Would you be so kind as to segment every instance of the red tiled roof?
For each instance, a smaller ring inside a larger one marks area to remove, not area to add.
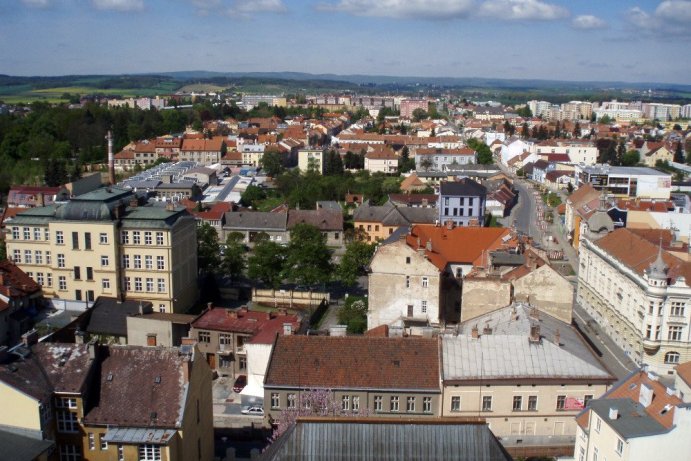
[[[691,386],[691,361],[686,362],[676,366],[676,373],[687,385]]]
[[[255,311],[249,311],[245,309],[233,310],[221,308],[212,308],[199,316],[192,324],[195,329],[245,333],[253,335],[252,343],[270,344],[278,332],[282,332],[284,323],[292,323],[293,332],[299,330],[300,322],[297,315],[279,314]]]
[[[457,155],[466,156],[471,156],[475,155],[475,150],[468,148],[449,149],[437,148],[423,148],[421,149],[417,149],[415,153],[416,156],[421,155],[440,155],[459,156]]]
[[[309,388],[346,389],[410,389],[434,391],[440,388],[440,365],[437,339],[421,338],[390,338],[363,336],[340,337],[320,336],[279,336],[276,340],[266,374],[265,387],[290,386]]]
[[[220,152],[223,139],[222,137],[216,137],[212,139],[186,139],[183,141],[181,150],[184,151],[216,152]]]

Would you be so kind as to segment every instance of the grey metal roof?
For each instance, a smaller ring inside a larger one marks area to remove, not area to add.
[[[137,428],[119,427],[108,429],[104,438],[105,442],[114,443],[143,444],[159,444],[164,445],[168,443],[172,437],[176,434],[176,430],[148,428]]]
[[[619,434],[626,439],[651,435],[660,434],[669,430],[649,415],[641,404],[630,399],[597,399],[590,401],[589,408],[593,411]],[[609,419],[610,408],[618,410],[618,415],[616,419]]]
[[[530,310],[526,305],[519,304],[500,309],[462,323],[459,327],[459,335],[442,335],[443,380],[507,379],[534,378],[557,379],[614,379],[570,325],[541,312],[538,320],[530,317]],[[541,338],[539,342],[529,342],[531,324],[539,324]],[[471,333],[474,326],[478,327],[481,337],[473,339]],[[486,326],[493,331],[488,334],[482,334]],[[559,334],[559,346],[555,342],[557,330]]]
[[[36,459],[42,454],[44,454],[54,446],[54,442],[49,440],[43,440],[39,438],[34,438],[0,429],[0,446],[2,449],[0,452],[0,461],[32,461]]]
[[[342,209],[340,205],[337,201],[316,201],[317,209],[328,209],[342,211]]]
[[[493,265],[512,266],[520,266],[525,262],[525,258],[523,254],[518,254],[512,253],[505,251],[494,251],[490,253],[491,260]]]
[[[92,334],[100,334],[125,337],[127,336],[127,316],[134,314],[138,314],[140,309],[140,301],[126,301],[118,302],[115,298],[103,297],[98,297],[91,310],[91,315],[87,326],[86,331]],[[152,303],[147,301],[141,303],[144,312],[150,312]]]
[[[484,196],[487,192],[486,188],[480,184],[468,178],[463,178],[458,181],[452,182],[442,182],[440,186],[440,196]]]
[[[433,208],[424,208],[401,206],[399,207],[389,201],[381,206],[373,206],[364,204],[356,209],[354,213],[354,221],[375,222],[380,222],[385,225],[390,226],[407,226],[411,224],[434,223],[438,216],[437,210]]]
[[[666,173],[647,167],[625,166],[596,165],[583,167],[583,171],[591,174],[603,174],[626,175],[643,175],[666,176],[672,176],[668,173]]]
[[[504,461],[512,459],[486,425],[460,422],[443,424],[422,421],[388,422],[377,421],[374,417],[369,421],[327,422],[313,421],[299,421],[276,441],[258,458],[262,461],[289,460],[293,461],[366,460],[435,460],[458,461]]]
[[[225,222],[224,229],[235,230],[254,230],[285,231],[287,228],[287,213],[258,212],[227,212],[225,215]]]

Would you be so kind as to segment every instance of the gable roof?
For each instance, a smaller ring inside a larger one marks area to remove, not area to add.
[[[485,187],[469,178],[462,178],[453,182],[442,182],[440,185],[440,196],[484,196],[487,192]]]
[[[417,188],[425,188],[426,184],[420,180],[416,173],[412,173],[401,182],[400,189],[403,191],[411,190]]]
[[[292,229],[298,224],[303,223],[311,225],[316,227],[322,231],[343,231],[343,214],[341,210],[325,209],[318,209],[316,210],[289,210],[288,213],[287,225],[288,229]]]
[[[127,317],[131,315],[147,312],[151,312],[153,304],[147,300],[146,302],[131,300],[119,301],[115,298],[109,297],[99,296],[90,310],[90,317],[86,327],[86,331],[91,334],[127,337]]]
[[[362,205],[355,210],[353,217],[354,222],[377,222],[387,226],[407,226],[413,224],[433,224],[438,217],[437,211],[433,208],[408,207],[404,206],[399,207],[390,201],[381,206],[372,206],[367,203]]]
[[[267,230],[268,231],[286,231],[288,213],[277,213],[267,212],[249,211],[247,212],[227,212],[225,215],[225,223],[224,228],[233,229]]]
[[[303,336],[279,336],[276,340],[266,373],[265,387],[315,388],[340,389],[390,389],[440,392],[438,344],[437,339],[419,338],[387,338],[363,336],[359,337]]]
[[[197,319],[192,322],[192,326],[196,329],[243,333],[253,335],[251,343],[271,344],[277,334],[282,333],[284,324],[290,323],[294,332],[300,328],[300,319],[295,315],[279,314],[242,309],[234,310],[216,307],[203,312]]]

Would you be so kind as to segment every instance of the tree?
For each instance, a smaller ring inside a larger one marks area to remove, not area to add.
[[[610,124],[612,121],[610,117],[606,114],[599,119],[599,122],[602,124]]]
[[[197,228],[197,246],[198,268],[201,273],[213,273],[217,271],[221,263],[220,254],[220,246],[218,240],[218,233],[209,223],[204,223]]]
[[[420,161],[420,167],[427,171],[433,166],[433,163],[427,156]]]
[[[357,281],[357,277],[366,273],[365,269],[372,257],[375,247],[374,245],[359,241],[354,241],[347,244],[345,252],[337,269],[337,276],[342,283],[346,286],[353,286]]]
[[[331,149],[324,153],[324,169],[323,174],[326,176],[339,176],[343,174],[343,163],[339,154],[335,150]]]
[[[258,202],[266,198],[266,194],[262,188],[253,185],[249,185],[241,196],[241,204],[246,207],[256,208]]]
[[[679,163],[684,163],[684,159],[681,142],[677,142],[677,143],[674,154],[674,162]]]
[[[419,122],[424,119],[428,119],[428,114],[424,109],[418,108],[412,112],[412,117],[415,122]]]
[[[634,149],[631,149],[622,156],[621,161],[621,165],[626,166],[633,166],[639,163],[640,159],[640,155],[638,151]]]
[[[284,169],[282,159],[280,153],[273,151],[269,151],[264,153],[261,160],[261,164],[262,168],[267,175],[273,177],[277,176],[282,173]]]
[[[524,139],[528,139],[530,136],[530,130],[527,122],[524,122],[522,126],[521,137]]]
[[[367,298],[364,298],[351,296],[346,299],[344,306],[338,311],[338,322],[347,326],[347,333],[354,334],[363,334],[367,329],[367,313],[368,307]]]
[[[225,273],[232,279],[236,279],[242,276],[246,266],[245,257],[247,250],[243,242],[244,236],[241,232],[232,232],[227,236],[226,240],[222,264]]]
[[[317,227],[304,223],[299,223],[290,231],[290,242],[288,246],[284,269],[285,278],[290,281],[305,285],[312,285],[326,282],[330,279],[332,271],[331,258],[331,252],[326,244],[326,238]]]
[[[581,126],[579,122],[577,121],[576,121],[573,132],[572,134],[574,138],[579,138],[581,135]]]
[[[477,139],[472,138],[468,140],[467,145],[471,148],[477,152],[477,162],[480,164],[490,164],[493,162],[493,158],[490,147],[483,142]]]
[[[399,169],[402,173],[406,173],[410,171],[415,169],[415,160],[409,157],[409,150],[406,145],[402,150],[399,165]]]
[[[285,247],[275,242],[266,239],[262,239],[256,243],[253,250],[247,261],[247,274],[249,278],[259,280],[273,288],[277,288],[282,280],[281,276],[284,266],[286,251]]]
[[[527,105],[518,109],[516,112],[518,115],[524,118],[530,118],[533,116],[532,112],[528,106]]]

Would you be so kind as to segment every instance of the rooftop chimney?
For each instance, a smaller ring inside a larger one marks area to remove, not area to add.
[[[529,341],[534,343],[539,342],[540,342],[541,337],[540,336],[540,325],[537,323],[531,325],[530,330],[530,334]]]
[[[108,157],[109,179],[109,184],[114,186],[115,182],[115,170],[113,148],[113,138],[110,129],[107,133],[106,138],[108,142]]]
[[[451,220],[447,220],[446,223],[446,227],[448,230],[452,230],[454,227],[454,222]]]
[[[38,342],[38,331],[34,329],[33,329],[21,335],[22,344],[23,344],[28,347]]]
[[[346,336],[347,326],[345,325],[334,325],[330,327],[329,332],[330,336],[338,337],[342,337]]]
[[[290,335],[292,335],[292,324],[290,323],[284,323],[283,326],[283,334],[287,336]]]
[[[471,331],[471,335],[473,339],[478,339],[479,337],[479,331],[477,325],[474,325]]]
[[[618,409],[614,408],[610,408],[609,411],[609,419],[612,420],[616,420],[618,417]]]

